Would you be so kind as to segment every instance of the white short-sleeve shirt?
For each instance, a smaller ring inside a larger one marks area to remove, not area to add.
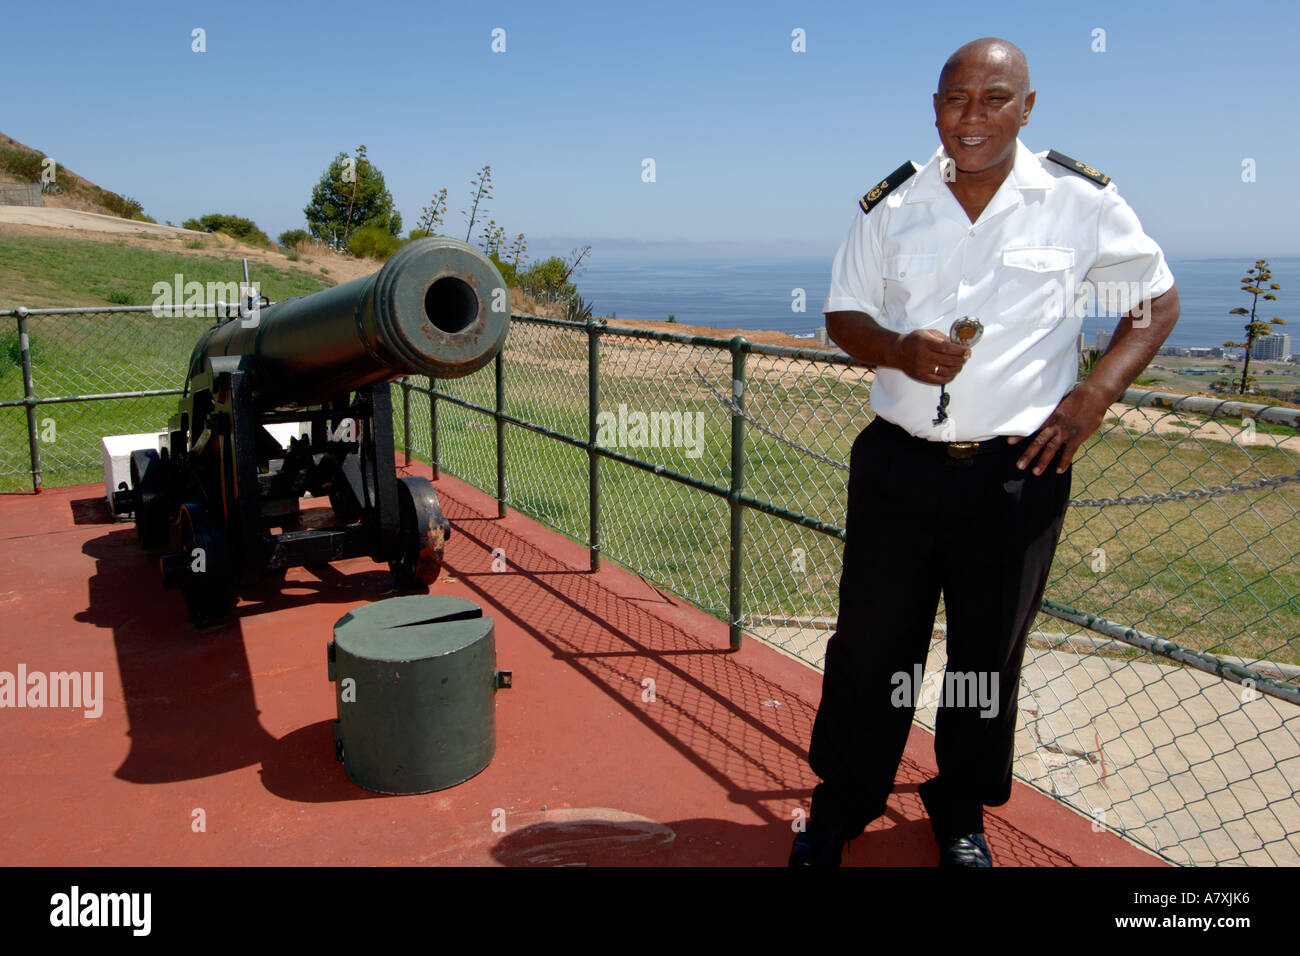
[[[933,328],[946,334],[955,320],[968,315],[980,320],[985,332],[956,378],[949,385],[948,423],[934,425],[940,386],[921,383],[895,368],[878,368],[871,394],[872,410],[917,436],[942,441],[982,440],[1001,435],[1029,435],[1040,427],[1077,380],[1079,332],[1090,294],[1120,314],[1169,290],[1175,283],[1159,246],[1144,233],[1138,219],[1111,182],[1104,186],[1031,152],[1018,140],[1013,170],[973,224],[942,178],[947,159],[941,146],[924,167],[865,213],[859,211],[835,258],[824,312],[861,311],[894,332]]]

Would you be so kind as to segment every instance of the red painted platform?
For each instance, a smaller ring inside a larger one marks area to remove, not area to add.
[[[325,657],[334,622],[348,610],[391,593],[387,568],[359,558],[315,572],[291,570],[284,585],[244,590],[234,623],[201,633],[188,625],[181,593],[161,589],[154,560],[137,548],[133,526],[107,517],[100,485],[0,496],[0,672],[100,671],[103,675],[103,715],[87,718],[80,709],[0,708],[0,863],[46,865],[783,865],[790,850],[794,810],[807,807],[814,783],[805,755],[820,688],[820,673],[750,638],[739,653],[728,653],[726,625],[613,566],[590,574],[586,549],[518,514],[498,520],[493,499],[445,476],[435,484],[454,529],[443,575],[432,590],[478,601],[495,620],[498,667],[514,671],[514,688],[497,692],[497,753],[487,769],[462,785],[423,796],[381,796],[352,785],[333,755],[331,721],[337,715]],[[1010,804],[987,813],[988,841],[1000,866],[1159,865],[1163,862],[1033,789],[1017,784]],[[933,866],[938,856],[915,786],[933,773],[932,737],[916,726],[887,812],[845,856],[849,865]],[[508,570],[492,572],[492,549],[505,548]],[[654,700],[646,700],[645,678],[654,679]]]

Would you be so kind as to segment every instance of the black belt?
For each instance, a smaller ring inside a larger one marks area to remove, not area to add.
[[[1010,447],[1002,436],[980,441],[948,442],[934,441],[913,435],[893,422],[877,416],[875,420],[892,438],[904,441],[919,449],[937,456],[959,459],[967,459],[977,456],[1005,450]]]

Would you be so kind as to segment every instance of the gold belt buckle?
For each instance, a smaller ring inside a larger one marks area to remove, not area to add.
[[[979,442],[955,442],[947,444],[947,452],[950,457],[961,459],[965,459],[973,457],[977,453],[979,446]]]

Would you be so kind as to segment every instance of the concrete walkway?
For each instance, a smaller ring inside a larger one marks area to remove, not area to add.
[[[1029,647],[1022,672],[1015,771],[1018,778],[1056,796],[1090,817],[1098,829],[1114,829],[1180,863],[1200,865],[1223,863],[1300,866],[1300,708],[1242,687],[1195,669],[1114,657]],[[823,661],[834,620],[819,620],[800,627],[764,626],[757,631],[766,640],[810,660]],[[946,660],[943,634],[937,630],[924,671],[929,700],[936,698]],[[917,722],[933,731],[936,708],[932,702],[917,709]]]

